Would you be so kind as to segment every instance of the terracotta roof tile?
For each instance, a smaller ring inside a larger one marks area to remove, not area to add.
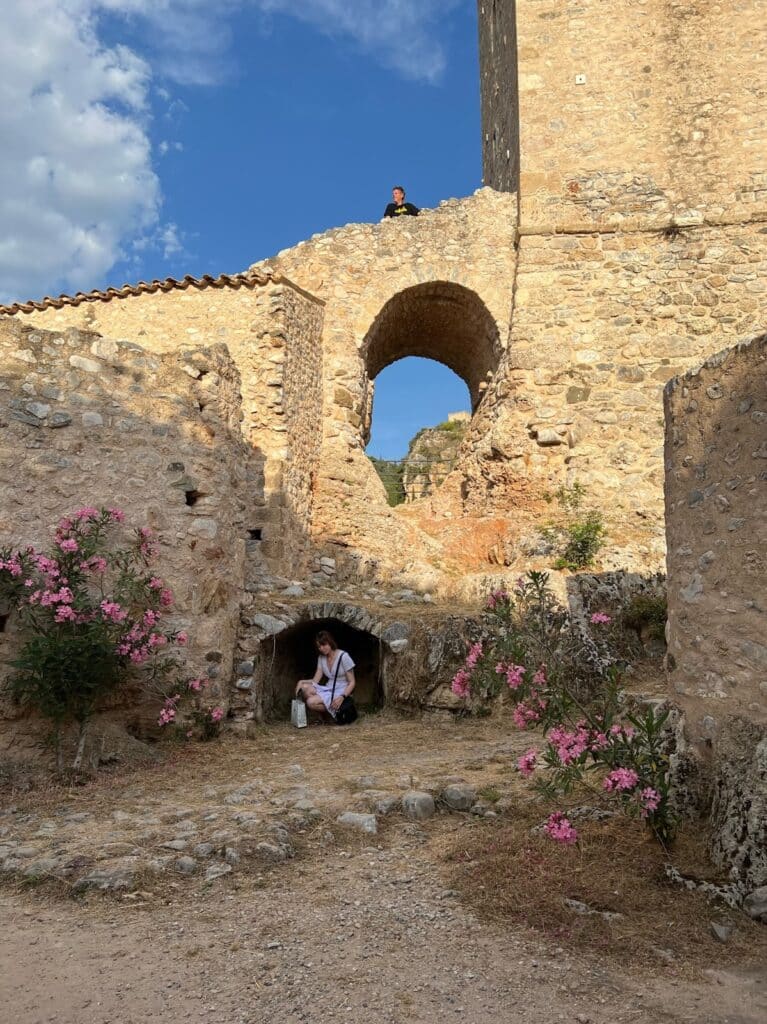
[[[286,284],[317,302],[322,302],[281,275],[268,272],[249,270],[249,271],[232,275],[222,274],[216,277],[205,275],[198,278],[188,275],[179,280],[170,277],[163,280],[141,281],[134,285],[125,285],[120,288],[110,287],[104,290],[93,290],[89,292],[78,292],[73,295],[61,295],[57,297],[46,297],[41,300],[7,305],[0,304],[0,315],[13,315],[17,313],[30,313],[51,308],[57,309],[67,306],[77,306],[85,302],[108,302],[115,298],[125,298],[146,293],[167,292],[187,289],[191,287],[199,289],[211,288],[232,288],[262,286],[272,282]]]

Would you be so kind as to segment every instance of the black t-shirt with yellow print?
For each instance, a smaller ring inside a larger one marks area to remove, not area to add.
[[[387,205],[384,216],[387,217],[413,216],[417,216],[420,212],[418,208],[411,203],[408,202],[398,205],[393,202]]]

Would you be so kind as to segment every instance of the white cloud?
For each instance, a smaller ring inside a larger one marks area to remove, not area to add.
[[[126,0],[8,0],[4,4],[0,44],[0,302],[94,287],[119,260],[132,267],[141,249],[159,248],[166,258],[184,252],[176,225],[160,223],[160,183],[153,167],[149,133],[149,94],[153,76],[164,79],[154,87],[154,95],[163,102],[167,134],[187,109],[166,87],[169,81],[209,86],[226,76],[231,59],[233,25],[245,8],[257,8],[268,28],[270,19],[295,18],[331,37],[347,41],[385,65],[411,78],[435,82],[444,69],[445,55],[436,30],[440,18],[467,0],[378,0],[217,0]],[[142,55],[125,45],[106,46],[98,35],[108,14],[111,33],[122,22],[131,29]],[[181,144],[167,138],[160,143],[158,157],[182,149]]]
[[[0,239],[0,297],[4,300],[36,297],[54,290],[92,287],[120,257],[121,242],[133,232],[143,230],[156,222],[160,187],[151,165],[146,123],[146,104],[150,71],[146,63],[126,47],[103,48],[97,39],[89,6],[81,0],[24,0],[23,4],[5,5],[0,47]]]

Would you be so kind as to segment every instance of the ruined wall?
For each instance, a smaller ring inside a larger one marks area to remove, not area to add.
[[[479,401],[508,338],[514,281],[516,198],[484,188],[468,199],[449,201],[419,217],[385,221],[379,224],[354,224],[319,235],[251,269],[277,271],[326,301],[323,335],[323,431],[322,472],[317,481],[314,532],[339,552],[350,551],[358,565],[366,563],[373,573],[413,575],[426,584],[435,573],[426,565],[427,541],[387,505],[382,484],[364,453],[371,398],[371,380],[384,366],[408,354],[439,359],[461,374]],[[463,340],[454,336],[453,324],[464,330]]]
[[[242,520],[248,453],[241,441],[239,375],[223,346],[185,348],[168,355],[152,354],[139,346],[72,329],[56,333],[25,327],[12,319],[0,320],[0,545],[50,547],[53,527],[63,515],[85,505],[121,507],[132,526],[149,525],[159,536],[158,570],[173,589],[176,600],[169,623],[189,631],[190,643],[184,655],[191,672],[207,672],[213,680],[213,696],[224,696],[231,673],[243,575],[244,544]],[[0,633],[0,660],[7,661],[15,641],[12,633]],[[190,492],[197,492],[194,504],[187,504]]]
[[[765,92],[767,88],[767,9],[763,0],[644,0],[637,2],[602,0],[516,0],[519,64],[520,162],[521,223],[525,231],[582,230],[597,227],[619,227],[624,230],[651,225],[737,222],[762,217],[767,210],[767,167],[765,161]],[[514,0],[498,0],[498,5],[512,9]],[[507,82],[505,92],[513,98],[513,86]],[[483,62],[495,59],[482,52]]]
[[[670,680],[702,737],[713,735],[715,725],[703,726],[703,718],[740,713],[767,725],[767,613],[762,600],[767,570],[767,335],[713,356],[699,369],[670,382],[666,390],[667,429],[666,434],[666,507],[668,542],[670,651],[675,663]]]
[[[59,330],[70,326],[136,342],[152,352],[173,352],[186,345],[225,344],[240,371],[244,413],[243,434],[257,455],[248,470],[253,474],[248,527],[262,530],[264,555],[286,560],[285,571],[295,571],[307,561],[312,514],[312,482],[317,472],[321,431],[322,303],[287,281],[274,281],[263,275],[240,275],[213,281],[188,279],[121,290],[125,294],[97,293],[94,299],[52,300],[8,309],[19,322]]]
[[[593,233],[520,237],[515,307],[509,345],[498,374],[469,431],[472,457],[463,461],[467,509],[515,507],[541,516],[541,492],[577,480],[585,485],[588,499],[604,510],[610,529],[606,568],[661,569],[665,551],[662,502],[663,386],[669,378],[701,362],[710,351],[753,333],[753,324],[767,321],[767,250],[760,225],[691,229],[678,232]]]
[[[519,185],[519,103],[517,69],[515,3],[501,0],[478,0],[478,24],[479,34],[482,131],[483,183],[499,191],[517,193]]]
[[[739,876],[755,886],[767,884],[767,609],[764,598],[767,570],[767,334],[710,357],[700,368],[675,379],[666,387],[666,518],[668,542],[669,663],[671,687],[686,716],[686,734],[711,786],[713,851],[717,861],[737,869]]]

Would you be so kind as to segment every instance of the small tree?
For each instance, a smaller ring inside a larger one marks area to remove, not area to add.
[[[550,592],[547,573],[531,572],[519,580],[513,592],[493,590],[486,601],[490,619],[490,640],[471,646],[464,665],[453,679],[452,690],[468,702],[484,701],[506,689],[512,694],[514,724],[520,729],[542,729],[544,746],[528,750],[518,761],[518,769],[526,777],[541,767],[539,789],[549,796],[568,793],[577,785],[619,801],[625,811],[644,819],[657,841],[666,844],[673,839],[675,822],[670,800],[670,771],[663,737],[668,709],[629,712],[617,662],[611,653],[607,629],[612,619],[601,611],[591,615],[588,628],[558,607]],[[577,833],[563,813],[554,812],[545,826],[549,836],[563,843],[577,842]]]
[[[579,482],[575,482],[572,487],[561,487],[552,495],[547,495],[547,501],[556,500],[561,510],[561,521],[549,523],[541,532],[544,539],[550,543],[558,554],[553,566],[557,569],[567,568],[573,571],[591,566],[596,556],[603,546],[606,530],[601,512],[596,509],[584,509],[585,488]]]
[[[33,548],[0,551],[0,599],[17,611],[23,644],[7,684],[12,700],[33,708],[52,722],[58,766],[62,767],[61,737],[64,727],[75,723],[79,731],[73,768],[81,768],[89,721],[97,709],[121,690],[147,688],[161,696],[178,687],[178,664],[172,650],[187,643],[185,632],[162,629],[161,619],[173,602],[173,594],[149,567],[156,554],[152,531],[146,527],[134,530],[131,539],[122,546],[111,546],[108,539],[125,517],[121,510],[85,507],[58,522],[52,552],[45,554]]]

